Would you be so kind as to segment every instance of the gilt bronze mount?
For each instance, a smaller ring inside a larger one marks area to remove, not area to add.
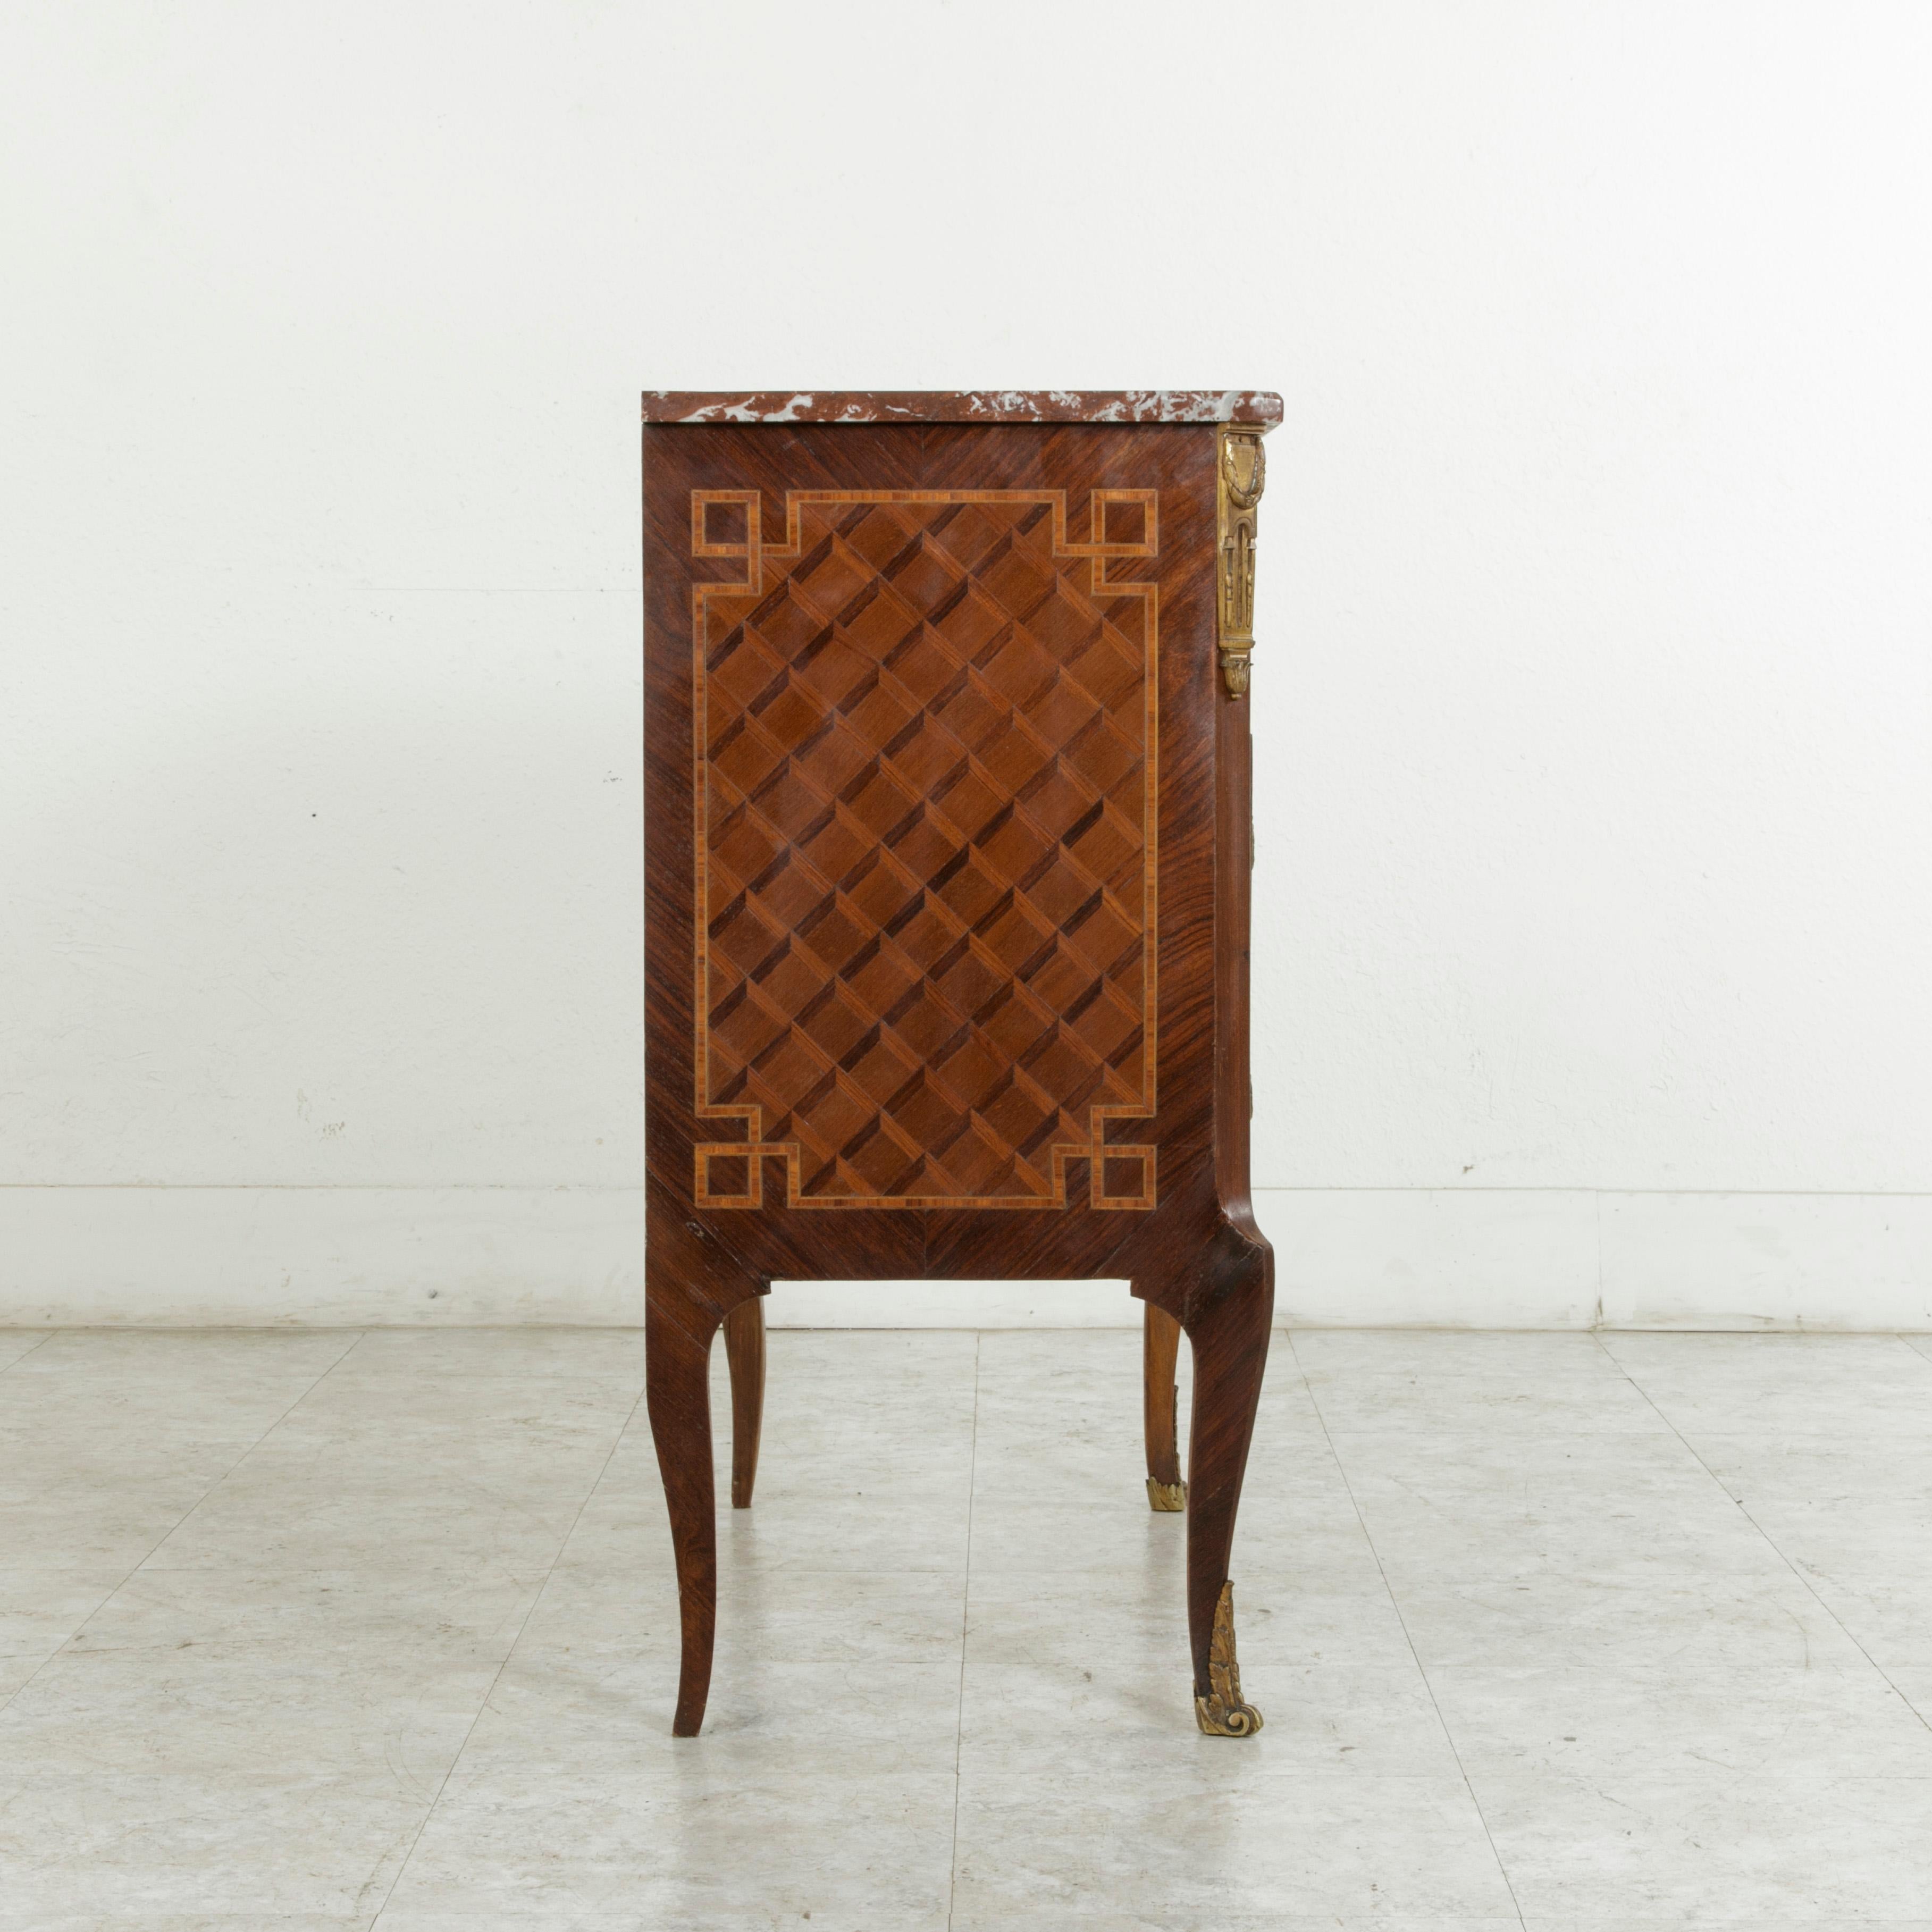
[[[1231,698],[1243,698],[1248,691],[1253,636],[1253,614],[1258,506],[1265,484],[1265,458],[1258,431],[1226,427],[1220,431],[1217,470],[1217,510],[1220,661],[1226,688]]]
[[[1224,1582],[1214,1613],[1209,1662],[1210,1692],[1196,1699],[1198,1727],[1209,1736],[1252,1736],[1264,1727],[1261,1712],[1244,1700],[1237,1659],[1232,1606],[1232,1585]]]

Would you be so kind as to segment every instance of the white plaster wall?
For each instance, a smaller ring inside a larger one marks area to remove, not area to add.
[[[134,6],[16,4],[0,32],[0,1320],[634,1320],[641,1268],[636,392],[644,386],[1272,386],[1288,400],[1271,451],[1259,617],[1256,1178],[1290,1314],[1312,1321],[1932,1324],[1932,14],[1910,4],[1142,4]],[[993,1318],[1121,1319],[1118,1290],[988,1292]],[[878,1292],[794,1288],[775,1317],[878,1319]]]

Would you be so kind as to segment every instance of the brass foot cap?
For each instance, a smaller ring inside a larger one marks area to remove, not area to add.
[[[1210,1736],[1243,1737],[1255,1735],[1263,1727],[1261,1713],[1243,1699],[1236,1651],[1231,1582],[1224,1581],[1219,1596],[1211,1632],[1208,1672],[1209,1691],[1204,1696],[1197,1690],[1195,1702],[1199,1730]]]
[[[1150,1477],[1146,1483],[1150,1508],[1156,1513],[1177,1513],[1184,1511],[1188,1486],[1184,1481],[1172,1484],[1163,1484]]]
[[[1263,1728],[1262,1714],[1253,1706],[1242,1702],[1228,1706],[1219,1696],[1204,1697],[1196,1695],[1196,1701],[1197,1721],[1201,1731],[1209,1736],[1238,1737],[1253,1736]]]

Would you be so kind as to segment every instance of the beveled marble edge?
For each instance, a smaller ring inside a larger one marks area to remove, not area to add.
[[[1274,392],[1184,391],[1102,392],[1046,391],[896,392],[643,392],[642,416],[645,423],[869,423],[894,421],[932,422],[1247,423],[1270,429],[1282,420],[1282,400]]]

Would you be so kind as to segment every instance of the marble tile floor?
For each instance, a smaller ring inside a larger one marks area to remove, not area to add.
[[[1664,1927],[1932,1928],[1932,1348],[1922,1336],[1318,1332],[1276,1335],[1234,1565],[1244,1680],[1268,1726],[1252,1742],[1204,1739],[1192,1726],[1183,1613],[1183,1520],[1147,1510],[1140,1466],[1138,1336],[1124,1331],[775,1333],[758,1506],[721,1514],[721,1636],[707,1734],[671,1739],[677,1620],[663,1507],[643,1406],[643,1338],[627,1330],[0,1331],[0,1932],[526,1932],[951,1931],[1211,1932],[1660,1932]]]

